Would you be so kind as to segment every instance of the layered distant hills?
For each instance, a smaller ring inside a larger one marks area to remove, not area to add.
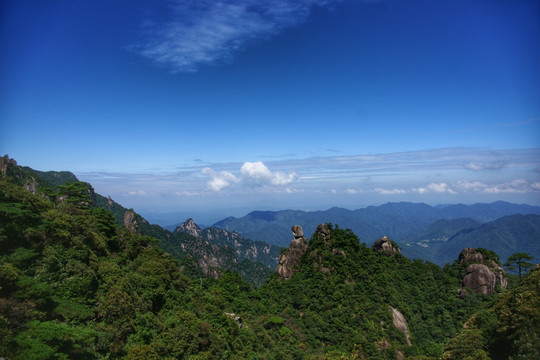
[[[534,256],[536,262],[540,261],[540,207],[498,201],[490,204],[430,206],[426,204],[402,202],[351,210],[336,207],[325,211],[298,211],[294,210],[272,211],[254,211],[241,218],[230,217],[220,221],[213,225],[230,231],[235,231],[250,239],[264,241],[281,246],[286,246],[290,241],[290,225],[295,224],[300,225],[309,232],[314,231],[319,223],[332,223],[344,228],[349,228],[364,242],[370,244],[385,234],[398,244],[406,257],[428,260],[441,265],[456,258],[464,247],[482,247],[493,250],[505,259],[514,252],[527,252]]]

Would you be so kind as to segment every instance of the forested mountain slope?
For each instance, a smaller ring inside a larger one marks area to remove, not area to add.
[[[2,172],[0,178],[0,357],[8,359],[279,359],[463,359],[468,357],[485,359],[534,358],[538,355],[538,329],[540,318],[538,270],[534,270],[513,289],[506,292],[501,286],[491,286],[492,293],[477,295],[465,286],[470,270],[498,266],[497,255],[484,249],[467,250],[467,256],[443,268],[431,263],[410,260],[400,254],[395,243],[384,237],[378,247],[370,248],[351,231],[323,223],[308,240],[299,227],[294,227],[294,238],[289,248],[282,253],[277,270],[259,289],[252,288],[237,272],[221,271],[217,279],[202,276],[196,260],[180,262],[161,249],[159,240],[138,232],[147,224],[133,213],[122,226],[116,224],[114,217],[107,209],[93,207],[92,193],[84,183],[68,183],[46,192],[34,191]],[[289,270],[284,278],[283,266]]]
[[[221,246],[226,246],[234,250],[239,260],[246,259],[263,263],[273,269],[277,264],[278,258],[281,251],[281,247],[260,241],[253,241],[242,236],[234,231],[230,232],[224,229],[216,227],[210,227],[202,229],[190,218],[183,223],[177,226],[174,230],[175,233],[186,233],[195,237],[202,239],[210,244]]]
[[[226,270],[238,271],[250,284],[259,286],[271,273],[275,264],[264,264],[263,262],[269,263],[269,256],[263,252],[260,260],[257,255],[239,258],[236,247],[241,248],[247,246],[241,241],[236,243],[218,244],[209,242],[182,232],[170,232],[157,225],[152,225],[141,216],[131,209],[125,208],[110,198],[106,198],[95,192],[90,184],[81,182],[71,173],[66,171],[58,172],[53,171],[42,172],[18,165],[15,160],[11,159],[6,155],[0,159],[0,166],[1,174],[7,179],[36,195],[54,202],[62,201],[69,191],[78,196],[83,195],[88,198],[84,201],[89,208],[102,208],[110,211],[116,225],[138,235],[150,236],[160,240],[160,246],[176,258],[181,260],[184,266],[195,275],[217,277]],[[272,247],[272,254],[277,258],[276,249]],[[70,189],[60,190],[69,183]]]

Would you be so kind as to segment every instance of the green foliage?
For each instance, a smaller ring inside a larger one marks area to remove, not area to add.
[[[533,260],[533,257],[526,253],[517,252],[508,257],[507,262],[503,265],[510,271],[518,269],[518,274],[521,279],[522,276],[522,272],[525,273],[529,270],[528,269],[534,266],[534,264],[526,261],[527,260]]]
[[[506,358],[534,358],[538,335],[538,271],[534,270],[514,289],[502,294],[492,311],[494,297],[458,297],[459,280],[451,267],[443,269],[431,263],[409,260],[399,254],[390,256],[371,251],[351,230],[330,226],[330,238],[314,235],[291,280],[280,279],[275,273],[264,282],[263,276],[246,279],[246,275],[261,270],[264,265],[246,261],[234,263],[235,255],[232,249],[220,248],[217,255],[233,264],[224,269],[206,268],[219,274],[219,279],[207,278],[197,262],[199,254],[211,254],[205,244],[187,235],[175,235],[136,217],[140,235],[118,226],[117,214],[108,211],[117,205],[108,200],[101,208],[91,208],[93,192],[86,183],[51,185],[49,189],[58,190],[67,200],[54,202],[39,194],[34,195],[3,178],[0,182],[0,331],[0,355],[12,359],[371,359],[395,359],[399,352],[412,359],[458,358],[484,359],[496,353],[498,343],[507,346]],[[407,346],[404,334],[393,326],[392,308],[400,310],[407,322],[412,346]],[[180,252],[179,243],[192,245],[192,254]],[[462,329],[466,320],[470,328]]]
[[[480,331],[476,329],[463,329],[455,338],[450,341],[441,358],[441,360],[489,360],[488,354],[484,348],[484,343],[485,341]]]
[[[75,182],[71,182],[64,185],[60,185],[58,188],[62,197],[64,197],[66,202],[72,204],[78,208],[84,209],[88,209],[93,202],[93,195],[94,191],[90,184],[83,182],[77,181]]]

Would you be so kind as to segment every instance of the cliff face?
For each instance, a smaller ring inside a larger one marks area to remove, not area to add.
[[[280,257],[278,265],[276,271],[280,277],[286,279],[290,279],[294,274],[297,270],[300,260],[302,256],[306,251],[308,247],[308,241],[304,236],[302,227],[297,225],[293,225],[291,229],[294,237],[294,239],[292,240],[288,249],[283,251]]]
[[[502,289],[506,289],[508,284],[504,271],[500,265],[493,259],[489,259],[481,252],[475,249],[467,248],[460,253],[459,257],[460,265],[465,267],[465,274],[462,279],[462,286],[470,289],[475,293],[489,295],[493,294],[498,284]]]

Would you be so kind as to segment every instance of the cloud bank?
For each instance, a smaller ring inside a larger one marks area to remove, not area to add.
[[[324,6],[341,0],[226,0],[222,1],[206,0],[189,1],[183,0],[175,0],[170,2],[168,19],[164,21],[147,21],[145,27],[145,40],[130,47],[130,49],[160,65],[170,68],[173,72],[195,72],[202,65],[212,65],[230,62],[236,53],[252,43],[278,34],[287,28],[293,27],[305,21],[314,6]]]
[[[222,206],[253,204],[261,209],[272,203],[276,208],[307,208],[320,209],[333,206],[356,208],[362,205],[382,203],[389,201],[421,201],[429,203],[481,202],[503,200],[520,203],[540,204],[540,179],[538,173],[540,149],[487,150],[476,148],[446,148],[394,153],[320,157],[297,159],[283,159],[263,162],[219,163],[180,166],[152,169],[144,173],[112,173],[100,172],[76,174],[81,180],[90,182],[98,193],[117,199],[125,206],[132,207],[152,205],[160,209],[175,209],[207,206],[211,209],[221,202]],[[471,171],[464,164],[494,164],[500,161],[505,165],[497,169]]]

